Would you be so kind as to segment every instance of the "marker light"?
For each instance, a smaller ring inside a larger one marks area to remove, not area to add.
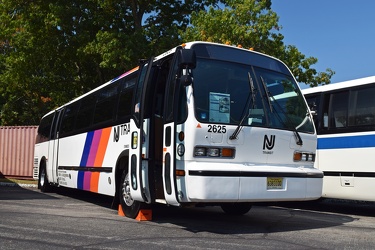
[[[294,152],[293,159],[295,161],[301,161],[302,157],[302,153],[300,152]]]
[[[183,170],[175,170],[176,176],[185,176],[185,171]]]
[[[178,137],[181,142],[184,141],[184,133],[182,130],[180,133],[179,131]]]
[[[136,149],[137,148],[138,138],[138,132],[134,131],[132,134],[132,149]]]
[[[224,157],[229,157],[234,158],[234,149],[232,148],[222,148],[221,152],[221,156]]]

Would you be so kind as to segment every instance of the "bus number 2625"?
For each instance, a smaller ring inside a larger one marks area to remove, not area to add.
[[[208,125],[208,132],[211,133],[226,133],[226,126],[222,125]]]

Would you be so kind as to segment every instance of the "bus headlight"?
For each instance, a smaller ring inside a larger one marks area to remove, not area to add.
[[[235,148],[230,148],[214,147],[196,146],[194,149],[194,156],[197,157],[211,157],[230,158],[234,158],[235,154]]]
[[[212,157],[216,157],[220,156],[220,150],[217,148],[208,148],[207,151],[207,156]]]
[[[194,156],[199,156],[197,157],[202,156],[206,156],[206,148],[200,147],[196,147],[194,151]]]
[[[305,152],[295,151],[293,157],[293,161],[297,162],[301,161],[310,162],[314,162],[315,160],[315,153],[307,152]]]

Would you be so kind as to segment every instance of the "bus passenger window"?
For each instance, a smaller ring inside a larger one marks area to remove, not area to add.
[[[323,124],[324,128],[328,128],[328,114],[326,113],[324,113],[323,118]]]
[[[90,95],[82,99],[80,108],[77,115],[75,129],[81,129],[89,127],[91,123],[93,116],[96,99],[96,95]]]
[[[60,137],[62,137],[71,132],[72,132],[74,128],[77,111],[79,107],[79,103],[76,102],[76,103],[71,104],[65,108],[65,110],[64,115],[62,119],[60,131]]]
[[[331,121],[330,127],[333,128],[342,128],[347,127],[348,101],[348,96],[349,96],[348,92],[344,92],[340,93],[336,93],[331,95],[330,106],[330,123]]]
[[[375,93],[375,89],[373,86],[372,88],[368,88],[360,90],[352,91],[350,99],[350,105],[351,109],[349,111],[349,126],[362,126],[375,125],[375,102],[374,97]]]
[[[108,87],[101,90],[98,94],[97,103],[95,108],[94,119],[94,124],[113,120],[114,116],[115,107],[117,99],[117,94],[118,84],[113,84]]]
[[[131,104],[133,96],[134,88],[131,88],[124,92],[120,93],[119,104],[118,111],[117,116],[118,114],[118,119],[121,119],[125,117],[130,115],[131,111]]]

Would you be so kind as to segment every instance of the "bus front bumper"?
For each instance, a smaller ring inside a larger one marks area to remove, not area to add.
[[[231,166],[229,172],[227,166],[225,170],[218,168],[217,164],[212,163],[205,163],[205,170],[198,170],[197,166],[191,165],[185,177],[186,185],[186,192],[185,201],[190,202],[252,202],[314,200],[320,198],[322,194],[323,174],[320,170],[314,168],[294,167],[272,166],[257,166],[255,170],[250,170],[249,167],[238,164],[238,168]],[[213,164],[216,169],[209,169],[209,164]]]

